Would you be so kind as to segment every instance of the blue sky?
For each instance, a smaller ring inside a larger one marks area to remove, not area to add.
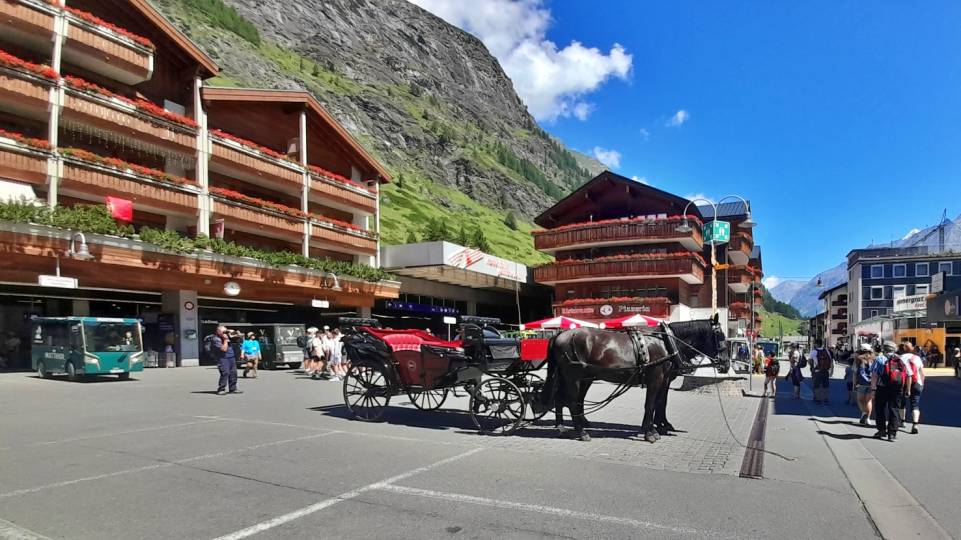
[[[734,192],[752,200],[767,276],[809,277],[840,262],[850,248],[903,237],[910,229],[936,223],[945,208],[951,218],[961,213],[961,23],[961,2],[665,2],[485,1],[486,8],[458,16],[455,2],[414,0],[444,18],[479,35],[501,61],[527,105],[547,130],[584,153],[607,150],[619,174],[642,177],[657,187],[683,195],[704,194],[715,199]],[[530,78],[552,61],[555,72],[545,71],[563,92],[557,96]],[[577,69],[577,59],[600,70],[590,81],[591,70]],[[505,5],[519,11],[503,18]]]

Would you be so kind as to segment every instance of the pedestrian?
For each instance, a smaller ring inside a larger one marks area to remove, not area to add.
[[[823,347],[823,341],[817,340],[810,354],[810,363],[812,375],[814,402],[820,404],[826,404],[829,400],[829,385],[834,366],[834,359],[828,349]]]
[[[768,389],[770,386],[770,395],[773,399],[776,395],[776,389],[777,377],[780,371],[780,363],[774,356],[773,351],[768,353],[764,365],[765,380],[764,387],[764,396],[768,396]]]
[[[339,328],[335,328],[331,334],[329,357],[329,364],[332,374],[331,381],[341,381],[346,375],[346,370],[343,361],[341,334]]]
[[[247,378],[249,373],[252,371],[252,377],[257,379],[258,364],[262,357],[260,344],[254,332],[248,332],[242,346],[242,358],[245,362],[243,377]]]
[[[800,399],[800,387],[804,377],[801,371],[805,364],[803,355],[796,344],[793,344],[789,354],[790,371],[786,377],[790,380],[793,386],[793,394],[795,399]]]
[[[217,394],[222,395],[229,393],[237,394],[242,393],[237,387],[237,363],[238,351],[227,329],[224,325],[218,325],[214,334],[211,339],[211,352],[217,360],[219,372],[219,380]]]
[[[754,374],[760,374],[761,370],[764,360],[764,356],[763,349],[760,345],[756,345],[753,358],[753,370]]]
[[[852,405],[856,403],[854,392],[854,366],[852,362],[845,367],[844,377],[847,393],[846,405]]]
[[[316,380],[324,370],[324,361],[323,344],[318,334],[319,332],[318,327],[310,327],[307,331],[307,345],[305,351],[306,356],[308,359],[308,369],[305,373]]]
[[[323,332],[319,336],[322,353],[321,368],[319,372],[315,372],[315,378],[331,378],[331,371],[330,361],[332,349],[332,334],[329,326],[323,326]]]
[[[882,353],[878,355],[872,364],[871,386],[874,391],[874,404],[875,422],[877,430],[873,437],[881,439],[886,436],[889,441],[895,441],[900,424],[899,402],[908,382],[908,368],[896,353],[897,345],[891,341],[885,341],[882,346]]]
[[[901,357],[910,371],[910,382],[907,393],[907,405],[906,410],[902,414],[902,420],[907,421],[907,412],[910,411],[912,423],[911,434],[918,434],[918,425],[920,417],[919,405],[924,383],[924,361],[920,356],[914,353],[914,346],[909,342],[902,345],[902,353]]]
[[[859,423],[862,425],[869,425],[869,420],[872,413],[872,408],[873,396],[871,386],[871,365],[875,356],[873,349],[868,343],[862,343],[859,348],[854,360],[854,385],[857,402],[860,412],[860,418]]]

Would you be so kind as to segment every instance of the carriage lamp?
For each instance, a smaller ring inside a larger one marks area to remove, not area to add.
[[[82,232],[77,232],[72,235],[70,242],[70,246],[66,254],[68,257],[79,260],[89,260],[93,258],[93,256],[89,251],[86,241],[85,236]],[[80,240],[79,248],[75,249],[77,239]]]

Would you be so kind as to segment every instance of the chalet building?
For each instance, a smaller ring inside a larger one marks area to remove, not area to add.
[[[818,298],[824,302],[823,317],[823,341],[826,346],[833,347],[843,346],[847,342],[849,313],[848,308],[848,287],[846,281],[822,292]]]
[[[379,265],[378,189],[390,176],[307,92],[210,87],[205,81],[217,73],[217,65],[145,0],[27,0],[0,0],[0,176],[3,199],[27,194],[55,207],[104,202],[107,196],[132,201],[132,226],[224,238],[242,246],[373,266]],[[292,318],[312,323],[328,313],[369,313],[375,301],[398,297],[399,284],[294,267],[275,268],[254,259],[213,254],[178,254],[132,239],[86,235],[91,259],[71,257],[81,241],[62,229],[6,222],[0,224],[0,330],[21,333],[29,315],[133,316],[159,323],[185,366],[197,362],[200,321]],[[75,289],[40,287],[39,278],[56,272],[77,279]],[[330,305],[331,312],[311,310],[314,299]]]
[[[533,232],[535,248],[555,257],[555,261],[533,269],[535,282],[554,287],[554,313],[594,321],[636,313],[674,320],[686,320],[710,315],[710,244],[704,242],[701,225],[715,219],[713,207],[698,207],[683,198],[605,170],[537,217],[534,222],[544,229]],[[732,242],[717,245],[717,261],[732,265],[717,274],[719,312],[729,319],[731,334],[752,330],[753,305],[760,303],[757,285],[760,281],[760,249],[754,245],[751,230],[737,227],[748,217],[747,207],[740,203],[718,207],[718,218],[731,222]],[[685,221],[685,207],[690,230],[681,226]]]

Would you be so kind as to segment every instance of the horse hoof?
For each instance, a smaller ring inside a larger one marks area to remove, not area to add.
[[[650,431],[646,433],[645,432],[644,438],[646,442],[653,443],[657,442],[658,438],[656,431]]]
[[[584,442],[588,442],[592,441],[590,435],[585,432],[580,435],[576,438],[579,441]]]

